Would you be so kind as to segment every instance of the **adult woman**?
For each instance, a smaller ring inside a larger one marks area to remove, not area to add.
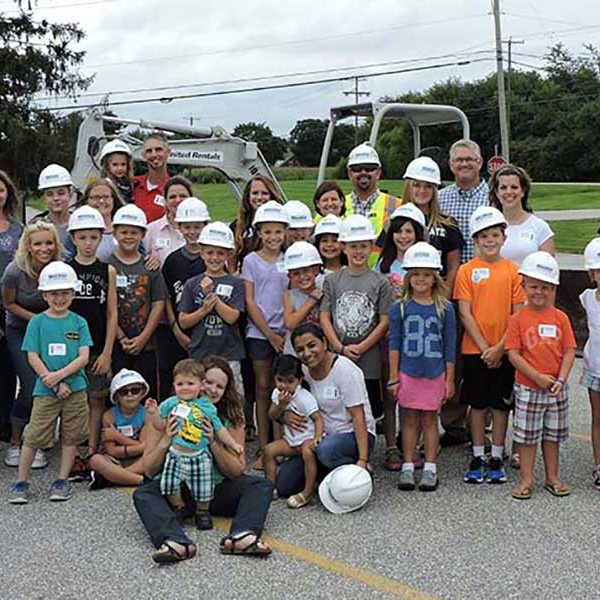
[[[525,170],[513,165],[506,165],[493,173],[489,183],[489,204],[502,211],[508,223],[506,230],[506,239],[501,251],[502,256],[520,265],[525,257],[535,251],[542,250],[555,254],[554,234],[546,222],[533,214],[528,202],[531,186],[531,181]]]
[[[317,214],[322,217],[328,214],[332,214],[338,217],[344,217],[346,208],[345,205],[345,197],[343,191],[336,181],[325,181],[319,185],[314,194],[313,201]],[[316,217],[316,222],[320,221],[320,217]]]
[[[7,266],[13,258],[23,229],[22,225],[16,220],[18,203],[17,191],[9,176],[5,172],[0,170],[0,280]],[[6,313],[0,296],[0,439],[7,442],[10,438],[10,414],[16,390],[16,376],[12,365],[4,332],[6,320]]]
[[[405,183],[402,199],[403,203],[412,202],[422,211],[425,216],[427,229],[429,236],[429,243],[435,247],[441,254],[442,266],[442,275],[451,294],[454,282],[460,263],[460,252],[464,242],[463,237],[456,221],[451,217],[441,213],[438,195],[438,187],[441,182],[439,166],[429,157],[420,157],[410,162],[404,175]]]
[[[221,541],[220,550],[223,554],[267,555],[272,551],[260,538],[273,493],[273,486],[268,480],[244,474],[245,464],[244,453],[238,456],[228,451],[215,439],[210,422],[204,421],[204,433],[209,438],[215,471],[215,484],[214,496],[209,508],[211,514],[226,517],[233,517],[229,535]],[[155,562],[174,562],[191,558],[196,554],[196,547],[183,530],[167,500],[161,495],[159,479],[155,479],[136,490],[133,496],[135,507],[157,550],[153,555]],[[242,405],[235,390],[233,374],[227,362],[219,357],[207,357],[202,361],[206,371],[205,394],[216,405],[218,415],[233,437],[239,444],[244,445],[244,422]],[[162,468],[176,425],[176,419],[167,423],[166,431],[153,443],[147,440],[148,448],[144,455],[146,475],[155,476]],[[193,501],[188,493],[187,500],[191,516],[196,512]]]
[[[18,466],[20,454],[20,443],[22,430],[29,420],[31,410],[32,394],[36,376],[28,362],[26,354],[21,348],[27,325],[30,319],[47,308],[46,304],[37,288],[39,275],[44,266],[53,261],[60,260],[63,249],[56,229],[53,225],[39,221],[26,226],[21,237],[14,260],[6,267],[2,280],[2,293],[3,303],[6,310],[6,337],[11,360],[19,378],[20,388],[11,413],[11,445],[6,452],[5,463],[9,466]],[[48,464],[43,451],[37,450],[33,468],[42,468]]]
[[[361,369],[349,359],[335,354],[328,350],[326,337],[321,328],[314,324],[307,323],[296,328],[291,335],[292,344],[298,357],[308,369],[305,379],[317,401],[324,420],[325,437],[316,449],[318,463],[328,471],[344,464],[355,464],[368,469],[369,455],[376,443],[375,424],[371,410],[364,378]],[[287,497],[300,492],[304,486],[304,471],[301,457],[296,456],[283,462],[276,477],[276,487],[280,496]],[[288,425],[299,430],[303,427],[303,418],[287,410],[280,418]]]

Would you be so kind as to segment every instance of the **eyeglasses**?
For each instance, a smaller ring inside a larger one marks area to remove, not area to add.
[[[89,200],[98,202],[99,201],[107,201],[112,199],[112,195],[108,194],[109,195],[91,195],[89,196]]]
[[[135,385],[137,386],[132,386],[118,390],[118,394],[123,396],[132,395],[137,395],[143,392],[144,388],[140,385]]]
[[[379,167],[375,165],[354,165],[350,167],[350,171],[357,174],[364,171],[364,172],[371,173],[377,170]]]
[[[457,157],[452,159],[452,162],[458,164],[462,163],[469,164],[473,164],[479,161],[479,159],[478,158],[470,157]]]

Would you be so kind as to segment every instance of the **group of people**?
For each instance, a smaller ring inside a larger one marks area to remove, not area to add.
[[[554,306],[559,277],[551,228],[529,208],[530,180],[524,169],[508,164],[483,181],[481,152],[475,141],[459,140],[450,148],[449,165],[456,182],[443,188],[438,164],[423,156],[407,165],[402,199],[380,190],[381,163],[374,147],[361,143],[348,156],[349,195],[336,182],[324,182],[314,193],[314,216],[305,202],[283,200],[272,180],[258,174],[246,184],[236,220],[230,224],[214,221],[186,178],[167,175],[168,142],[153,134],[142,145],[148,175],[133,177],[132,152],[120,139],[106,143],[101,152],[102,172],[77,201],[68,170],[51,164],[40,173],[39,188],[48,210],[23,227],[16,219],[17,192],[8,175],[0,170],[0,265],[2,292],[0,351],[0,432],[7,446],[4,463],[18,470],[8,501],[21,505],[29,500],[31,469],[47,467],[46,450],[60,440],[60,469],[50,491],[50,501],[69,500],[72,481],[90,478],[90,491],[113,485],[138,486],[133,502],[155,546],[154,561],[171,562],[193,557],[197,549],[182,527],[192,517],[199,529],[212,529],[211,515],[233,516],[231,531],[219,544],[224,554],[268,555],[272,550],[260,538],[271,500],[284,497],[291,510],[306,506],[318,494],[331,512],[353,511],[368,501],[377,433],[385,438],[384,468],[399,472],[398,489],[432,492],[440,485],[437,464],[440,445],[471,441],[472,456],[462,479],[471,484],[506,482],[505,458],[521,473],[512,497],[525,501],[532,496],[536,448],[541,442],[545,465],[545,488],[556,497],[569,495],[569,488],[559,477],[559,444],[568,437],[568,379],[577,346],[568,316]],[[594,484],[600,491],[600,297],[594,286],[580,295],[590,330],[581,382],[589,391],[593,416]],[[584,259],[593,284],[600,282],[600,237],[587,246]],[[246,474],[245,444],[259,440],[252,467],[264,476]],[[513,446],[507,457],[505,439],[510,411],[513,415]],[[491,422],[491,444],[486,444],[486,426]]]

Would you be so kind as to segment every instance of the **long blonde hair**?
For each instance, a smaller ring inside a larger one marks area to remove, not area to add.
[[[443,226],[449,227],[453,226],[456,227],[456,224],[451,217],[448,216],[441,213],[438,190],[434,184],[431,184],[433,190],[433,194],[429,206],[429,214],[424,216],[426,216],[427,228],[433,228]],[[402,204],[410,203],[414,203],[412,191],[413,179],[407,179],[403,190],[402,199]]]
[[[54,225],[42,221],[38,221],[33,223],[26,225],[21,236],[15,256],[15,264],[32,279],[37,279],[38,274],[34,271],[30,251],[30,239],[33,234],[41,232],[50,232],[53,237],[55,245],[54,255],[50,261],[55,261],[60,260],[64,250],[64,248]]]
[[[434,273],[434,281],[431,293],[436,309],[436,313],[441,320],[444,314],[445,308],[448,303],[447,296],[447,286],[437,270],[433,269],[420,269],[408,269],[404,279],[401,300],[401,313],[404,314],[404,308],[408,302],[412,299],[412,289],[410,285],[410,281],[416,270],[426,270]]]

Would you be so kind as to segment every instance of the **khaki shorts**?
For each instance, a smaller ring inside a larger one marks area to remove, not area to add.
[[[86,376],[88,380],[88,396],[95,398],[108,398],[110,391],[110,383],[112,376],[110,371],[105,375],[97,375],[91,370],[99,355],[92,355],[90,358],[85,370]]]
[[[86,391],[74,392],[67,398],[63,400],[53,396],[34,396],[31,417],[24,438],[24,443],[31,448],[39,449],[51,448],[54,444],[54,435],[57,421],[60,416],[60,436],[61,444],[65,446],[75,446],[81,444],[87,439],[88,431],[88,404]]]

